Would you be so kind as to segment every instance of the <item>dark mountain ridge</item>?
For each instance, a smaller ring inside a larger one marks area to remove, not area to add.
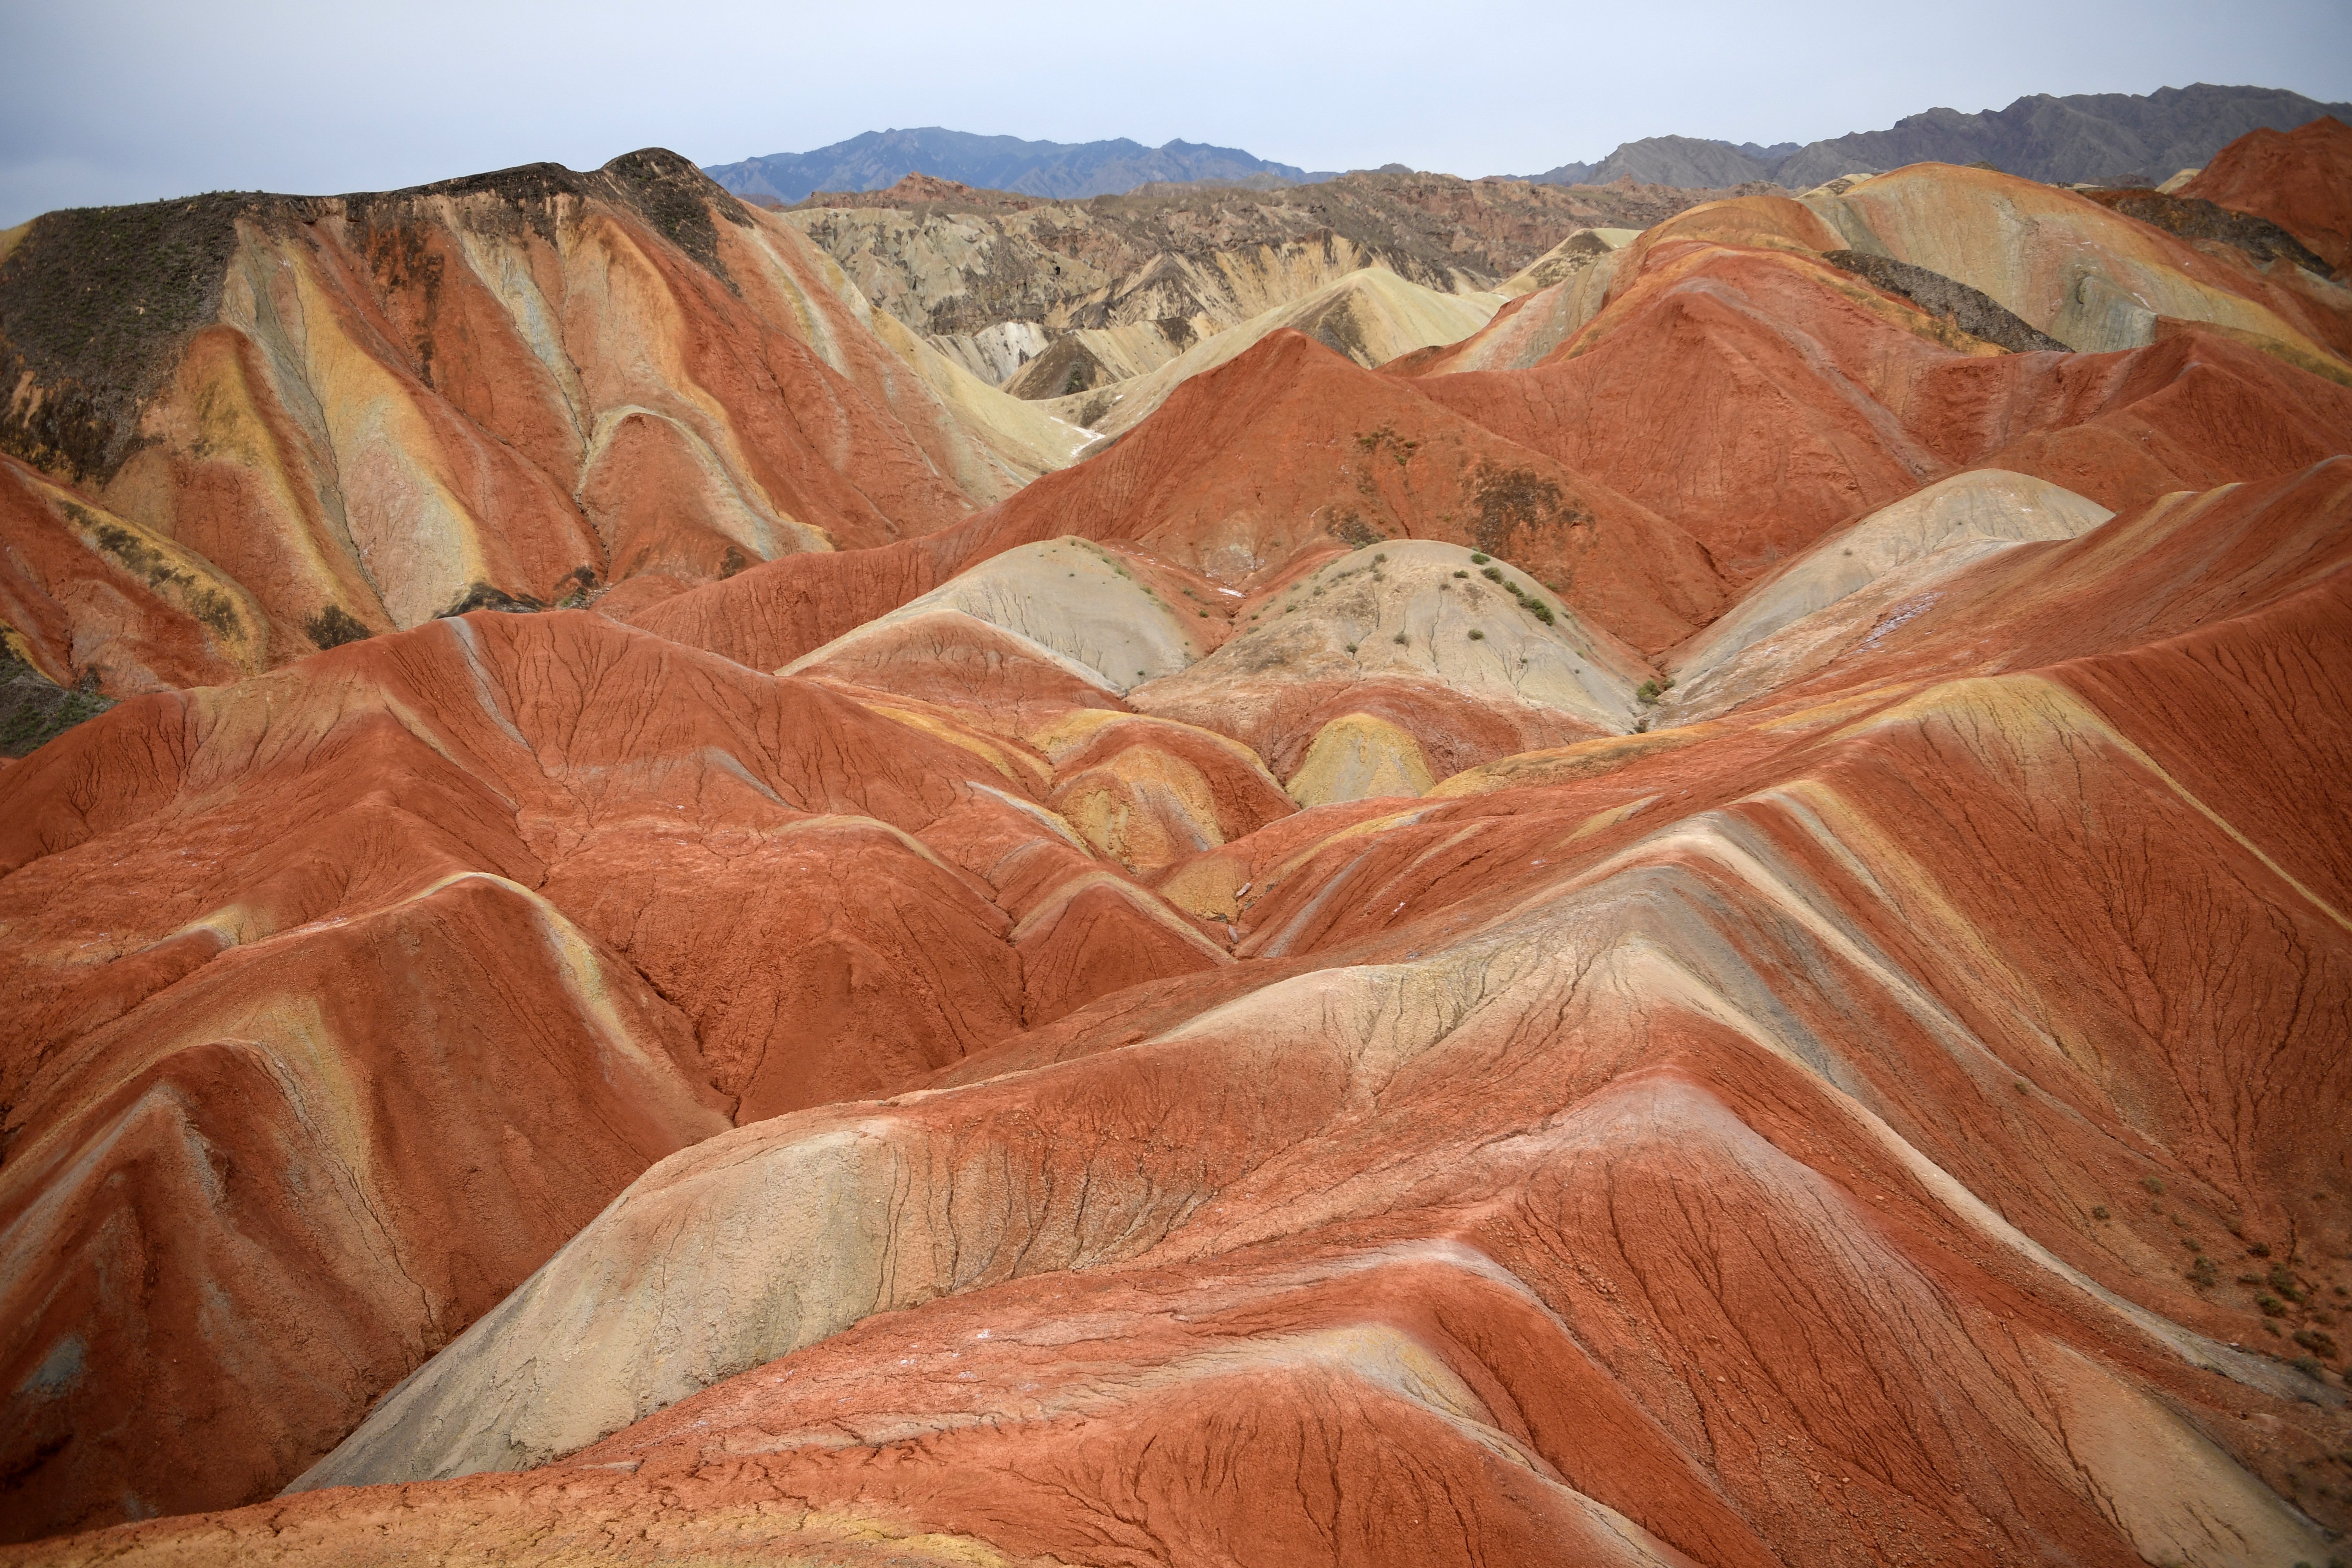
[[[1597,163],[1564,163],[1531,178],[1540,184],[1602,184],[1622,177],[1646,183],[1696,187],[1769,180],[1799,191],[1849,173],[1874,173],[1918,162],[1990,163],[2005,172],[2051,183],[2154,184],[2186,167],[2200,166],[2224,145],[2255,129],[2290,131],[2328,113],[2343,119],[2347,105],[2325,103],[2283,89],[2200,84],[2146,94],[2031,95],[2000,110],[1969,113],[1937,107],[1900,120],[1890,129],[1770,148],[1671,135],[1624,142]]]
[[[2258,128],[2289,132],[2326,114],[2352,119],[2352,104],[2323,102],[2284,89],[2198,84],[2145,94],[2031,95],[2000,109],[1967,113],[1940,106],[1901,119],[1892,127],[1807,142],[1741,143],[1670,134],[1625,142],[1599,162],[1562,163],[1528,178],[1540,184],[1606,184],[1624,178],[1640,184],[1704,190],[1769,181],[1799,191],[1845,174],[1879,172],[1918,162],[1989,163],[2006,172],[2055,184],[2151,184],[2204,162],[2230,142]],[[790,205],[820,192],[880,192],[916,172],[980,188],[1066,200],[1127,194],[1145,185],[1242,185],[1260,189],[1326,181],[1336,176],[1261,158],[1243,150],[1174,140],[1156,149],[1125,138],[1073,144],[929,128],[870,132],[812,152],[779,153],[706,167],[710,177],[739,196]]]
[[[1156,149],[1125,138],[1075,144],[975,134],[931,127],[868,132],[809,153],[785,153],[710,166],[706,171],[715,181],[740,196],[795,204],[819,190],[849,192],[884,189],[918,172],[978,187],[1065,199],[1123,194],[1149,182],[1239,181],[1267,174],[1293,184],[1330,177],[1257,157],[1242,150],[1173,140]]]

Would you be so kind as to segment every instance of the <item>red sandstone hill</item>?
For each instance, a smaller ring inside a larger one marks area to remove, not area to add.
[[[44,673],[63,683],[89,676],[114,695],[255,674],[320,648],[479,604],[551,603],[637,576],[708,580],[798,550],[863,547],[940,528],[1066,458],[1069,443],[1041,416],[947,365],[903,333],[894,341],[867,330],[870,311],[795,229],[739,204],[671,153],[635,153],[589,175],[542,164],[394,194],[332,198],[226,197],[45,216],[0,260],[0,338],[14,390],[0,428],[0,612]],[[97,289],[123,321],[85,320]],[[159,255],[119,254],[143,240]]]
[[[2347,192],[2342,171],[2352,163],[2352,129],[2332,117],[2323,117],[2290,132],[2255,131],[2230,144],[2183,187],[2182,194],[2272,220],[2299,238],[2340,272],[2352,264],[2352,192]]]
[[[128,700],[0,771],[0,1514],[12,1562],[781,1559],[857,1563],[2282,1563],[2323,1561],[2352,1521],[2352,392],[2329,376],[2325,293],[2026,181],[1927,167],[1822,196],[1700,206],[1575,270],[1460,349],[1379,373],[1282,332],[1186,384],[1131,431],[1062,472],[953,477],[1002,433],[918,376],[850,290],[814,283],[789,236],[625,168],[544,196],[444,188],[235,226],[238,276],[323,324],[300,377],[271,360],[273,496],[316,496],[342,407],[387,409],[300,551],[254,491],[206,488],[187,369],[266,329],[204,324],[134,407],[146,445],[27,450],[0,489],[10,649],[55,679],[99,668]],[[392,616],[384,595],[453,561],[581,560],[614,589],[587,608]],[[708,506],[784,495],[810,546],[727,571]],[[373,637],[302,655],[285,628],[331,577]],[[2264,212],[2259,148],[2219,157]],[[588,407],[626,460],[567,446]],[[357,516],[416,563],[341,544]],[[2082,269],[2045,299],[2054,232]]]

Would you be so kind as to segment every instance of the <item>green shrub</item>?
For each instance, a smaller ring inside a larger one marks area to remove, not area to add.
[[[1644,704],[1654,704],[1658,700],[1661,694],[1661,689],[1656,679],[1647,679],[1641,684],[1636,692],[1637,699]]]
[[[1393,642],[1400,646],[1407,646],[1410,642],[1409,635],[1403,631],[1399,631],[1393,637]]]
[[[1488,566],[1482,572],[1481,575],[1492,582],[1499,584],[1504,581],[1504,574],[1498,567]]]
[[[1469,558],[1474,564],[1484,566],[1492,558],[1484,552],[1474,552]]]
[[[2151,1195],[2161,1195],[2166,1190],[2166,1184],[2159,1177],[2150,1176],[2144,1179],[2143,1185]]]
[[[1458,569],[1453,572],[1452,576],[1456,579],[1467,579],[1470,574],[1466,570]]]
[[[2219,1279],[2218,1270],[2210,1258],[2200,1256],[2193,1263],[2187,1276],[2195,1288],[2201,1289],[2213,1286]]]
[[[2275,1318],[2283,1316],[2286,1310],[2284,1304],[2275,1297],[2268,1294],[2263,1294],[2257,1298],[2256,1305],[2266,1317]]]

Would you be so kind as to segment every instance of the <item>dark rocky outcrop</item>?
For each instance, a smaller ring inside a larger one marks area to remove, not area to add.
[[[1058,397],[1093,390],[1118,378],[1076,336],[1063,336],[1055,341],[1005,384],[1005,390],[1016,396],[1038,399]]]
[[[215,315],[240,213],[267,196],[215,193],[184,199],[126,206],[60,210],[37,217],[0,265],[0,384],[12,392],[0,415],[0,448],[40,466],[79,476],[109,474],[127,453],[139,405],[168,370],[186,337]]]
[[[1824,260],[1953,323],[1962,331],[2011,352],[2072,352],[2068,345],[2033,327],[1980,290],[1939,273],[1887,257],[1843,249],[1823,253]]]
[[[2282,226],[2262,216],[2233,211],[2207,199],[2175,195],[2143,187],[2084,191],[2084,196],[2125,216],[2188,239],[2218,241],[2231,246],[2263,264],[2282,258],[2323,277],[2334,276],[2328,263]]]

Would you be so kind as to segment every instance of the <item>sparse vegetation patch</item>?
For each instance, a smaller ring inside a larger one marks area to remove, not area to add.
[[[70,729],[114,706],[114,700],[97,692],[93,679],[69,688],[55,684],[17,656],[13,648],[0,642],[0,755],[21,758]]]
[[[303,625],[305,633],[318,648],[323,650],[366,638],[372,635],[368,628],[341,605],[330,603]]]
[[[448,618],[484,609],[505,613],[530,613],[543,610],[548,606],[533,597],[512,595],[488,584],[478,581],[449,608],[440,613],[436,618]]]
[[[35,393],[0,410],[0,448],[39,467],[64,471],[76,479],[110,478],[136,445],[136,408],[162,384],[188,336],[214,317],[236,239],[237,216],[257,197],[217,193],[170,202],[64,210],[41,216],[0,267],[0,385],[13,389],[28,374]]]

